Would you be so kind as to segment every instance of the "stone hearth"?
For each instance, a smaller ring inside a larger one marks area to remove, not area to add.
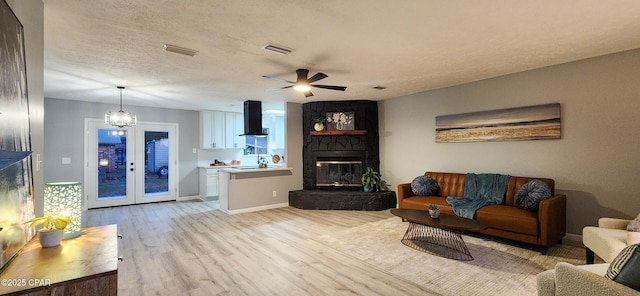
[[[396,207],[397,200],[395,192],[391,191],[375,192],[366,193],[359,191],[335,191],[313,190],[298,190],[289,192],[289,204],[294,207],[301,209],[326,210],[353,210],[376,211],[384,210]]]

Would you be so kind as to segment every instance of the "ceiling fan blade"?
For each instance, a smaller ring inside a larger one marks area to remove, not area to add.
[[[313,93],[309,91],[308,92],[304,92],[305,97],[308,97],[313,96]]]
[[[343,86],[325,85],[310,85],[313,87],[326,89],[342,91],[345,91],[347,87]]]
[[[275,77],[264,75],[262,77],[278,81],[286,82],[289,83],[294,84],[294,82],[287,80],[281,78]]]
[[[268,92],[281,91],[279,90],[290,88],[294,86],[292,85],[288,86],[282,87],[271,88],[266,90]]]
[[[329,76],[323,73],[319,72],[317,73],[311,77],[307,79],[308,83],[312,83],[328,77]]]

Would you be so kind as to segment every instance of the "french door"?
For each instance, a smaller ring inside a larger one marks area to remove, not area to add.
[[[136,126],[127,128],[120,128],[109,125],[99,120],[86,119],[85,124],[85,181],[86,209],[172,200],[177,199],[177,181],[178,177],[177,158],[177,124],[151,123],[139,122]]]

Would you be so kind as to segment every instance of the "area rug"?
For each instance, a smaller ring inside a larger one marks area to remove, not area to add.
[[[541,255],[538,249],[534,246],[481,235],[462,235],[475,261],[458,261],[444,258],[407,247],[400,242],[408,225],[399,218],[391,218],[369,223],[336,233],[320,236],[316,240],[340,252],[366,262],[379,269],[403,279],[428,287],[444,295],[536,295],[536,274],[554,267],[559,262],[566,262],[577,265],[584,264],[584,249],[574,244],[564,244],[551,247],[545,255]]]

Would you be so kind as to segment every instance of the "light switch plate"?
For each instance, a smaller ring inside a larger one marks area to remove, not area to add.
[[[71,164],[71,158],[69,157],[63,157],[62,160],[62,164]]]

